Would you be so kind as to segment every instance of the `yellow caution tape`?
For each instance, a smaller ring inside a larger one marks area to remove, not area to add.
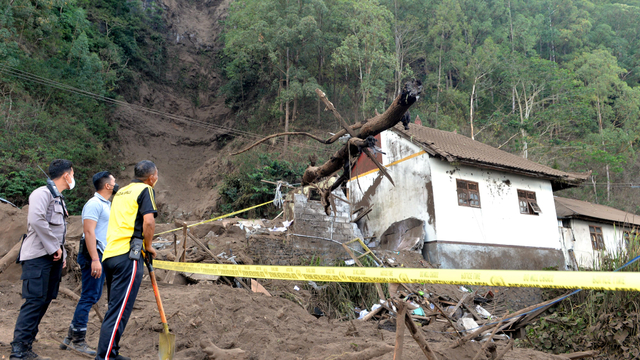
[[[257,205],[224,215],[197,223],[192,224],[187,226],[187,228],[193,227],[199,225],[214,221],[245,212],[274,202],[271,199],[270,201]],[[179,228],[178,228],[166,231],[159,233],[153,235],[157,236],[177,231],[184,229],[181,227]]]
[[[630,272],[587,272],[553,271],[499,270],[464,270],[442,269],[386,268],[282,266],[216,264],[171,262],[155,260],[154,264],[155,268],[183,272],[224,276],[269,279],[332,282],[400,283],[417,283],[523,287],[556,288],[580,288],[584,289],[640,291],[640,273]]]

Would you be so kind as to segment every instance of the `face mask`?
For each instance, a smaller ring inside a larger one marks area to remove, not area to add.
[[[155,179],[157,180],[153,183],[152,188],[156,188],[155,187],[158,181],[158,178]]]
[[[72,178],[72,179],[71,183],[67,182],[69,187],[69,190],[72,190],[75,186],[75,178]]]
[[[115,183],[112,190],[112,194],[116,194],[119,189],[119,185],[116,183]]]

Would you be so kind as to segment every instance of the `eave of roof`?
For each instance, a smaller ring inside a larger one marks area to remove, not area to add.
[[[603,205],[595,204],[583,201],[556,196],[554,196],[557,218],[566,218],[579,219],[587,221],[596,221],[618,225],[631,225],[640,226],[640,216],[607,206]]]
[[[519,157],[504,151],[476,141],[462,135],[425,127],[414,124],[409,124],[410,130],[406,130],[399,124],[390,129],[402,137],[421,147],[432,156],[442,159],[450,163],[454,163],[487,169],[512,173],[551,181],[554,191],[576,186],[585,181],[591,173],[573,173],[557,170]],[[468,148],[474,148],[478,150],[479,156],[471,156],[472,151]],[[446,151],[445,147],[451,149]]]

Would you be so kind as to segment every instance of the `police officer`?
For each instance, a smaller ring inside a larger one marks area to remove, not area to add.
[[[30,194],[29,200],[27,234],[22,244],[18,261],[22,262],[22,296],[25,300],[21,307],[16,323],[12,342],[10,359],[35,360],[45,360],[50,358],[40,357],[32,351],[32,344],[38,332],[38,327],[52,299],[57,297],[61,276],[62,269],[66,264],[66,252],[63,247],[66,234],[66,224],[68,215],[64,201],[58,192],[73,189],[75,185],[74,170],[71,161],[56,158],[49,166],[49,175],[55,185],[55,189],[50,189],[46,186],[39,187]]]
[[[155,230],[155,218],[157,214],[155,195],[153,188],[158,180],[158,171],[154,163],[150,161],[144,160],[135,165],[134,171],[135,179],[128,185],[119,190],[115,195],[112,204],[107,234],[107,246],[103,255],[103,269],[105,273],[109,297],[108,302],[108,308],[101,327],[96,360],[127,360],[129,359],[119,354],[119,342],[130,316],[141,282],[143,274],[143,259],[140,249],[144,246],[144,250],[155,259],[156,253],[152,246],[152,241]]]
[[[63,350],[70,348],[92,356],[96,356],[96,351],[90,348],[85,340],[86,336],[89,313],[93,305],[97,303],[102,294],[105,276],[103,275],[101,261],[107,243],[106,236],[110,213],[111,203],[108,199],[118,191],[118,185],[113,175],[107,171],[101,171],[93,176],[93,184],[96,190],[95,195],[83,206],[82,219],[84,236],[80,244],[80,250],[77,257],[77,262],[81,268],[82,290],[67,336],[59,347]]]

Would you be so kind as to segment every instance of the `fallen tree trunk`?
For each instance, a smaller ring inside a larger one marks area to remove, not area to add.
[[[369,136],[374,136],[394,126],[403,119],[404,114],[418,99],[422,90],[422,84],[417,79],[406,83],[401,94],[395,100],[383,114],[377,115],[362,125],[357,134],[358,139],[365,139]],[[343,168],[348,161],[350,153],[350,146],[347,144],[337,151],[334,154],[327,162],[320,166],[309,166],[302,177],[302,184],[305,185],[312,183],[318,179],[323,178]],[[352,155],[359,155],[359,151],[351,152]]]

